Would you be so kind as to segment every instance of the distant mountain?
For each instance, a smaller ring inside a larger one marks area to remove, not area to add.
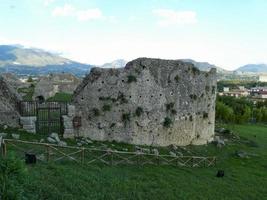
[[[20,75],[36,75],[54,73],[60,73],[62,72],[71,73],[78,76],[82,76],[90,71],[91,65],[84,64],[67,59],[60,56],[40,49],[32,48],[25,48],[20,45],[0,45],[0,73],[2,72],[14,73]]]
[[[236,72],[249,73],[267,73],[267,64],[249,64],[245,65],[241,67],[240,67],[236,70],[235,70]]]
[[[126,66],[124,65],[126,65],[128,61],[121,59],[117,59],[119,60],[116,60],[110,63],[106,63],[99,67],[104,68],[122,68]]]
[[[223,69],[223,68],[218,67],[207,62],[198,62],[194,60],[190,59],[180,59],[185,62],[190,62],[194,64],[199,70],[204,71],[208,71],[212,68],[216,68],[217,69],[217,73],[228,73],[228,71]]]

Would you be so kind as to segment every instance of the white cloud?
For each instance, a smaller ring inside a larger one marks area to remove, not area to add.
[[[62,7],[57,7],[53,10],[52,15],[55,16],[63,16],[61,17],[68,16],[75,16],[77,11],[76,10],[73,6],[69,4],[66,4]]]
[[[177,11],[169,9],[155,9],[157,10],[153,10],[153,13],[161,19],[158,21],[158,25],[161,26],[181,25],[186,24],[193,24],[197,23],[197,14],[193,11]]]
[[[54,2],[56,0],[44,0],[44,5],[47,6]]]
[[[96,9],[92,9],[82,10],[77,11],[76,14],[78,20],[81,21],[94,20],[104,18],[104,17],[101,10],[97,8]]]
[[[105,19],[105,17],[100,9],[96,8],[83,10],[76,9],[75,7],[69,4],[66,4],[62,7],[57,7],[52,11],[52,15],[55,17],[75,17],[77,20],[82,21],[97,20],[101,19]]]

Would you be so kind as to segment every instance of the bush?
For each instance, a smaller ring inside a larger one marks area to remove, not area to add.
[[[177,83],[178,83],[180,79],[179,75],[176,75],[175,78],[174,78]]]
[[[143,113],[143,108],[142,107],[138,107],[136,110],[135,115],[136,113],[136,116],[140,117]]]
[[[204,119],[208,118],[208,113],[207,112],[203,112],[203,117]]]
[[[169,117],[165,117],[163,124],[164,127],[169,128],[173,122],[172,121]]]
[[[102,108],[102,109],[104,112],[112,110],[111,109],[111,105],[105,104]]]
[[[130,122],[130,118],[131,114],[129,113],[123,113],[122,116],[122,121],[125,123]]]
[[[174,106],[174,103],[172,102],[167,104],[166,103],[166,107],[167,111],[171,110]]]
[[[93,108],[92,111],[95,117],[96,116],[100,116],[100,110],[97,108]]]
[[[193,100],[197,100],[197,95],[195,94],[190,94],[190,98]]]
[[[138,81],[137,80],[135,76],[133,75],[129,75],[128,77],[128,81],[126,82],[130,83]]]
[[[194,75],[196,75],[200,73],[200,71],[197,67],[193,66],[192,66],[191,70]]]
[[[117,100],[120,101],[121,104],[125,104],[128,103],[128,100],[126,99],[124,94],[120,92],[119,93]]]
[[[26,176],[26,168],[22,161],[17,159],[14,155],[10,155],[4,158],[0,158],[0,199],[6,200],[9,199],[22,199],[23,190],[22,186],[25,180]]]
[[[171,112],[174,116],[175,115],[177,114],[177,111],[174,109],[172,109]]]

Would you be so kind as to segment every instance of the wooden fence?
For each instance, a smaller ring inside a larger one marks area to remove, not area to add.
[[[15,150],[18,155],[24,158],[26,153],[30,153],[36,155],[38,162],[58,162],[66,160],[70,160],[77,163],[82,164],[96,164],[100,163],[102,164],[114,166],[121,165],[136,165],[140,166],[149,165],[167,165],[181,167],[210,167],[216,165],[216,157],[183,156],[159,155],[142,153],[140,152],[127,152],[117,151],[109,149],[107,150],[103,150],[92,148],[67,147],[63,147],[51,144],[32,142],[17,140],[7,139],[3,139],[1,146],[2,152],[2,156],[6,156],[8,149]]]

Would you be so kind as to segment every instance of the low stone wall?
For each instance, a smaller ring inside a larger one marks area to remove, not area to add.
[[[36,133],[36,123],[37,117],[35,116],[31,116],[29,117],[20,117],[20,123],[25,130],[32,133]]]
[[[71,105],[68,105],[68,115],[61,116],[63,117],[64,131],[63,137],[66,138],[73,138],[76,134],[75,135],[76,131],[74,130],[73,123],[73,119],[75,115],[75,106]]]

